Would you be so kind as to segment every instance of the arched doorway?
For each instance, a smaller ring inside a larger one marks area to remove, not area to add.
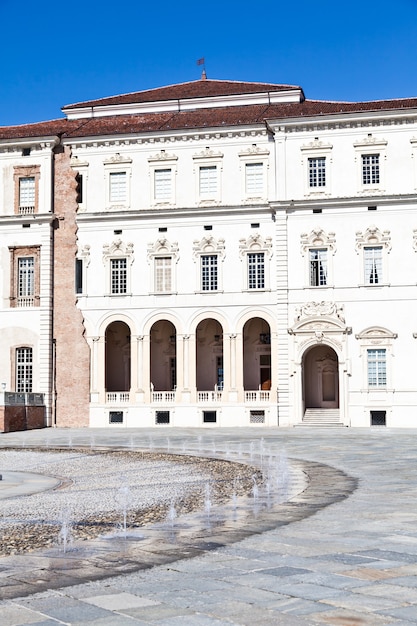
[[[223,330],[221,325],[217,320],[211,319],[206,319],[199,323],[196,330],[196,380],[197,390],[201,391],[218,390],[223,390],[224,381],[223,360]]]
[[[105,387],[107,392],[115,392],[130,391],[131,383],[131,334],[129,326],[125,323],[120,321],[110,323],[106,330],[105,337]]]
[[[339,408],[339,388],[338,357],[336,353],[330,346],[324,345],[320,345],[312,348],[303,355],[303,393],[305,409],[312,408],[335,409]]]
[[[271,390],[271,333],[269,324],[261,318],[256,317],[249,320],[245,323],[243,330],[243,384],[245,390]]]
[[[168,320],[161,320],[153,324],[150,333],[151,338],[150,351],[150,372],[152,389],[156,391],[172,391],[176,389],[177,381],[176,356],[176,330],[174,325]]]

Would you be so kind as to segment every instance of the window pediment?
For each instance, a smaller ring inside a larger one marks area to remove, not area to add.
[[[391,249],[391,242],[390,231],[382,231],[374,225],[372,225],[363,232],[359,231],[356,232],[356,251],[359,253],[363,247],[368,245],[373,246],[377,245],[382,246],[389,252]]]
[[[397,334],[383,327],[375,326],[373,327],[369,327],[365,329],[359,333],[355,335],[355,338],[364,341],[368,341],[371,343],[385,343],[389,340],[395,339],[399,336]]]
[[[240,256],[244,255],[248,252],[255,252],[262,251],[268,253],[269,257],[273,256],[272,255],[272,237],[263,238],[260,234],[250,235],[247,239],[239,239],[239,246]]]
[[[170,242],[165,238],[160,238],[153,243],[148,243],[148,253],[147,251],[149,261],[154,257],[160,255],[168,255],[178,260],[178,250],[179,250],[177,242]]]
[[[336,251],[335,240],[335,233],[326,233],[322,228],[315,228],[309,234],[304,232],[301,236],[301,252],[303,256],[307,253],[309,249],[314,248],[327,248],[333,255]]]
[[[132,262],[133,258],[134,244],[130,242],[131,243],[124,243],[122,240],[118,239],[109,244],[103,244],[103,263],[107,262],[109,258],[116,257],[130,257]]]
[[[221,238],[217,240],[211,236],[202,238],[201,240],[194,240],[193,245],[193,255],[195,259],[202,254],[216,254],[223,259],[225,255],[225,240]]]

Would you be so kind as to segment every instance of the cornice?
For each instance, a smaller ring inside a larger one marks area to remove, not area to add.
[[[275,134],[285,134],[314,131],[341,130],[345,130],[361,128],[369,128],[393,126],[397,126],[417,124],[417,110],[413,110],[407,113],[405,110],[397,111],[378,111],[358,113],[338,113],[319,115],[304,118],[302,117],[283,119],[275,121],[269,119],[268,124]]]
[[[411,205],[417,209],[417,194],[408,194],[400,195],[396,194],[394,195],[377,195],[364,197],[352,196],[341,197],[302,199],[293,200],[295,199],[272,201],[269,202],[271,209],[279,211],[286,210],[290,213],[300,210],[311,210],[317,208],[325,209],[328,208],[352,208],[356,207],[361,208],[375,205],[380,206],[403,205]]]
[[[154,146],[161,150],[170,148],[173,144],[184,143],[195,143],[203,141],[208,141],[213,142],[219,140],[240,140],[246,138],[250,138],[252,144],[254,139],[259,138],[267,138],[269,134],[264,123],[260,124],[255,124],[245,127],[236,127],[220,130],[217,128],[203,132],[182,129],[174,132],[165,132],[158,135],[154,133],[150,134],[144,133],[131,134],[122,138],[122,133],[111,136],[97,136],[77,138],[63,138],[62,143],[70,146],[74,149],[85,148],[111,148],[127,146]]]

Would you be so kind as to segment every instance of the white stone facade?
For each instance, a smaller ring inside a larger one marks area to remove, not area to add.
[[[203,81],[65,107],[66,132],[52,132],[24,153],[29,141],[11,129],[0,133],[0,238],[2,263],[1,368],[7,389],[16,391],[16,365],[10,355],[20,346],[33,346],[33,389],[47,396],[48,424],[66,425],[65,415],[54,416],[54,344],[57,334],[54,328],[53,279],[61,252],[54,243],[53,229],[67,225],[54,214],[53,147],[64,145],[78,183],[75,238],[77,270],[68,267],[68,280],[74,281],[74,303],[83,318],[83,330],[75,341],[86,342],[90,353],[88,425],[140,427],[163,426],[290,426],[305,423],[326,424],[326,418],[347,426],[383,425],[405,427],[416,426],[417,380],[412,365],[417,345],[417,194],[417,100],[349,104],[308,101],[298,87]],[[39,302],[28,307],[11,307],[10,248],[39,246]],[[16,174],[24,178],[27,165],[37,166],[37,213],[20,215],[16,210]],[[69,351],[67,366],[77,356]]]

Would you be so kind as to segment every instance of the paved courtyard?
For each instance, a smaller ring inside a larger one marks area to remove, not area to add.
[[[296,496],[291,504],[264,518],[255,516],[249,531],[216,540],[208,531],[206,546],[202,539],[187,552],[184,547],[170,558],[158,559],[139,570],[131,553],[121,552],[112,560],[107,556],[102,567],[107,567],[108,576],[87,581],[72,568],[64,585],[44,590],[48,567],[45,560],[44,577],[37,571],[40,592],[11,597],[7,593],[11,583],[10,560],[0,558],[0,626],[79,624],[118,626],[126,625],[195,626],[311,625],[318,624],[349,625],[417,624],[417,430],[335,428],[331,429],[171,429],[161,427],[150,430],[52,430],[0,435],[0,447],[63,446],[86,445],[158,449],[220,455],[231,459],[246,456],[247,461],[281,451],[296,464],[302,461],[312,479],[305,491],[306,497]],[[13,573],[13,584],[29,585],[36,591],[32,557],[27,556]],[[87,555],[79,567],[89,568]]]

